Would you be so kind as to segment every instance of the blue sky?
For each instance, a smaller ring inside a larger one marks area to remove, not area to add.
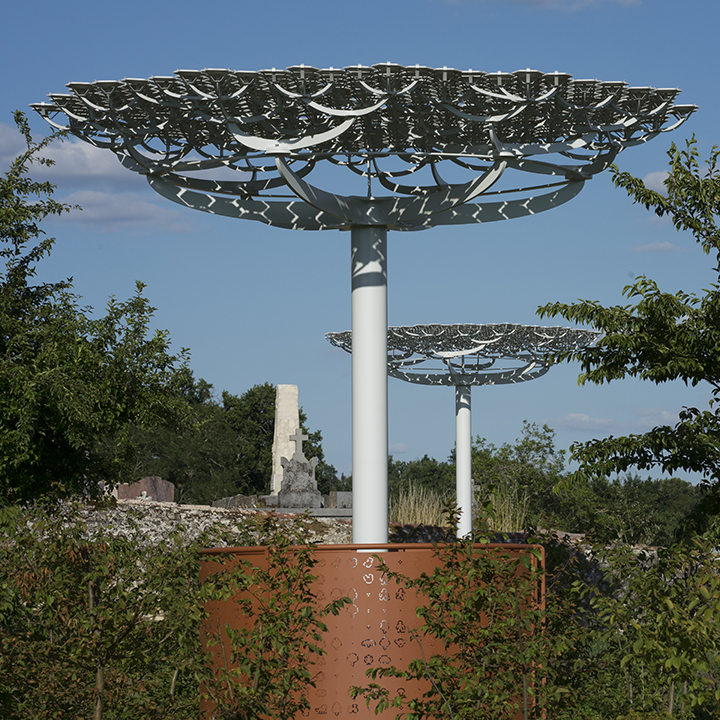
[[[719,140],[720,98],[716,48],[720,6],[715,0],[498,0],[368,0],[360,4],[325,1],[247,3],[218,0],[203,7],[185,0],[97,4],[79,0],[62,3],[41,1],[5,4],[0,36],[3,73],[0,118],[0,161],[3,165],[21,147],[10,114],[63,89],[66,82],[168,75],[178,68],[226,68],[255,70],[303,63],[320,67],[387,62],[494,71],[527,68],[566,72],[576,77],[626,81],[633,86],[681,87],[679,102],[697,104],[701,109],[680,129],[618,156],[620,168],[651,180],[664,169],[670,141],[682,144],[695,133],[703,156]],[[110,295],[129,298],[138,279],[146,283],[158,327],[169,329],[175,348],[190,347],[195,375],[237,395],[260,382],[296,384],[311,428],[323,430],[326,458],[345,474],[351,471],[350,422],[350,357],[326,343],[324,332],[350,329],[350,236],[337,232],[295,232],[180,209],[156,195],[141,178],[123,169],[113,156],[72,141],[55,149],[57,197],[85,208],[45,227],[59,242],[41,269],[42,280],[71,276],[85,302],[101,310]],[[713,280],[712,265],[689,237],[634,205],[603,175],[595,177],[571,203],[534,217],[480,226],[461,226],[389,235],[389,324],[496,322],[555,325],[534,315],[538,304],[583,298],[619,304],[622,287],[642,273],[657,280],[665,291],[700,290]],[[659,422],[674,422],[681,406],[707,403],[710,388],[669,384],[661,387],[628,380],[601,387],[577,387],[577,367],[563,366],[530,383],[473,390],[473,432],[497,444],[515,441],[525,419],[555,428],[558,448],[599,436],[645,431]],[[421,387],[390,379],[390,446],[395,458],[446,457],[454,445],[454,400],[451,388]],[[48,132],[40,117],[30,117],[37,135]]]

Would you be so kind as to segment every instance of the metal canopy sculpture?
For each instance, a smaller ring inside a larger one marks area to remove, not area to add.
[[[533,214],[570,200],[590,177],[608,167],[619,151],[679,126],[696,106],[674,104],[679,89],[632,88],[623,83],[572,79],[571,75],[524,70],[511,73],[491,73],[388,64],[321,70],[303,65],[255,72],[223,70],[177,70],[174,76],[68,84],[70,94],[50,94],[52,102],[32,105],[45,119],[96,146],[113,150],[127,168],[146,175],[153,188],[175,202],[211,213],[256,220],[281,227],[314,230],[377,224],[390,229],[418,229],[440,224],[485,222]],[[346,168],[364,181],[363,197],[344,198],[310,185],[304,178],[325,163]],[[538,183],[528,187],[525,180],[492,193],[488,191],[508,169],[538,175]],[[221,167],[238,171],[235,180],[203,178]],[[480,195],[507,195],[496,202],[471,203]],[[281,188],[292,191],[291,199],[274,194]],[[443,178],[443,166],[448,166],[448,177],[468,176],[466,180]]]
[[[541,377],[550,369],[552,354],[595,343],[600,332],[574,328],[529,326],[503,323],[487,324],[420,325],[388,328],[387,339],[388,352],[387,367],[389,376],[417,384],[455,386],[456,410],[456,500],[460,511],[458,537],[464,537],[472,531],[471,414],[471,386],[510,384],[523,382]],[[326,333],[329,343],[352,353],[352,332]]]
[[[488,222],[535,214],[564,203],[576,195],[587,179],[606,168],[620,151],[680,125],[696,106],[675,104],[678,89],[631,88],[622,82],[574,80],[568,74],[524,70],[512,73],[490,73],[389,64],[323,69],[301,66],[255,72],[210,69],[201,71],[179,70],[172,76],[69,84],[69,94],[50,94],[51,102],[32,105],[49,122],[98,147],[111,149],[128,169],[146,175],[151,187],[168,199],[196,210],[258,221],[279,227],[308,230],[351,229],[353,362],[353,437],[354,543],[375,543],[387,540],[387,383],[386,360],[387,304],[386,230],[417,230],[445,224]],[[309,183],[310,175],[338,184],[323,168],[346,170],[342,183],[353,177],[359,181],[359,194],[336,195]],[[529,172],[538,182],[521,180]]]

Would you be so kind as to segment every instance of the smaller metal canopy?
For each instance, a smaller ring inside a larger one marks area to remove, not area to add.
[[[471,386],[520,383],[540,377],[550,369],[554,353],[576,349],[596,342],[601,333],[591,330],[562,327],[545,327],[503,323],[491,324],[420,325],[388,328],[388,375],[416,384],[456,386],[456,477],[457,503],[460,513],[458,536],[463,537],[472,532],[471,409]],[[352,353],[352,332],[326,333],[329,343]]]
[[[534,379],[546,373],[550,367],[552,354],[590,344],[600,334],[595,331],[562,327],[547,327],[500,323],[496,324],[462,324],[444,325],[436,324],[394,327],[388,328],[388,374],[393,377],[417,384],[434,385],[471,386],[516,383]],[[327,340],[335,346],[352,352],[352,332],[326,333]]]

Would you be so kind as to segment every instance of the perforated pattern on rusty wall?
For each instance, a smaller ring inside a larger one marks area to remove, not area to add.
[[[380,554],[390,569],[409,577],[417,577],[423,572],[430,573],[438,565],[431,545],[380,546],[370,552],[357,546],[319,546],[316,551],[317,564],[312,572],[316,577],[313,590],[321,604],[340,597],[349,597],[352,603],[344,607],[338,616],[328,616],[324,621],[328,627],[322,645],[327,654],[316,659],[313,668],[316,687],[308,690],[310,710],[303,716],[313,718],[394,718],[398,710],[394,709],[378,715],[374,713],[374,702],[368,709],[362,696],[353,700],[348,688],[366,685],[370,682],[365,673],[370,668],[396,667],[405,669],[410,661],[420,656],[420,647],[410,632],[420,625],[415,611],[420,602],[414,591],[406,591],[381,573],[373,553]],[[229,601],[221,605],[214,602],[210,608],[212,625],[228,623],[236,628],[248,620],[237,611],[235,603]],[[392,698],[401,687],[408,697],[418,697],[429,688],[429,683],[411,686],[396,678],[383,678],[380,683],[389,690]],[[263,548],[235,549],[238,555],[259,565],[264,564],[266,556]],[[430,637],[420,637],[425,658],[442,651],[441,646]],[[504,546],[512,553],[525,554],[527,545]]]
[[[365,685],[370,682],[365,673],[369,668],[395,666],[404,669],[411,660],[419,656],[419,647],[409,632],[419,624],[415,611],[418,604],[416,593],[406,591],[379,572],[377,560],[366,553],[345,553],[320,548],[317,557],[319,561],[314,571],[317,578],[317,596],[322,602],[324,592],[329,592],[331,598],[346,596],[353,601],[337,616],[326,619],[328,630],[325,641],[326,654],[317,662],[316,688],[309,691],[310,717],[377,717],[372,709],[367,709],[363,698],[352,699],[347,689],[355,685]],[[430,571],[435,565],[431,551],[426,549],[385,552],[382,557],[390,568],[410,577],[416,577],[423,571]],[[402,681],[386,677],[381,682],[393,695],[403,685]],[[427,657],[438,651],[432,639],[423,638],[423,649]],[[405,692],[411,697],[428,688],[404,687]]]

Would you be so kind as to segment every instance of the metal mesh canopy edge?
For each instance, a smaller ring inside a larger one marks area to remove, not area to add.
[[[299,65],[282,70],[240,71],[220,69],[178,70],[173,76],[68,84],[69,93],[50,95],[51,102],[31,105],[49,122],[94,145],[114,151],[127,168],[146,175],[153,189],[175,202],[207,212],[255,220],[292,229],[332,229],[367,224],[399,229],[422,229],[434,225],[485,222],[532,214],[562,204],[578,193],[584,181],[612,163],[618,152],[678,126],[697,108],[675,103],[679,89],[632,87],[621,81],[575,80],[569,74],[524,70],[492,73],[385,63],[376,65],[321,69]],[[352,195],[349,203],[308,183],[305,178],[324,163],[343,168],[360,180],[366,197]],[[508,169],[535,178],[493,187]],[[470,203],[481,194],[504,196],[495,202]],[[236,171],[235,178],[215,172],[223,167]]]
[[[547,372],[551,364],[550,358],[554,353],[576,349],[596,342],[600,335],[598,331],[574,328],[533,326],[505,323],[493,324],[459,324],[447,325],[435,324],[393,327],[388,328],[388,374],[393,377],[417,384],[436,385],[466,385],[470,386],[524,382],[539,377]],[[328,342],[348,352],[352,352],[352,332],[346,331],[325,334]]]

